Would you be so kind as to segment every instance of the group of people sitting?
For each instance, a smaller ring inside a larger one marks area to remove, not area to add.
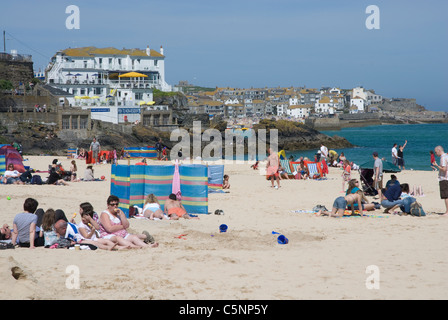
[[[107,250],[137,248],[153,248],[159,245],[146,230],[141,233],[130,233],[128,229],[130,224],[122,210],[118,209],[119,198],[111,194],[107,200],[107,208],[98,215],[89,202],[80,203],[79,214],[82,220],[77,224],[75,220],[76,212],[69,222],[63,211],[50,209],[45,211],[38,207],[38,201],[32,198],[27,198],[24,203],[22,212],[15,216],[12,230],[6,223],[1,229],[0,240],[3,244],[7,243],[12,246],[31,248],[39,247],[54,248],[68,248],[79,245],[89,249],[103,249]]]
[[[320,210],[317,213],[318,216],[323,215],[338,217],[345,215],[347,210],[351,211],[351,215],[362,215],[362,211],[373,211],[382,207],[385,208],[384,213],[405,214],[409,214],[411,210],[411,205],[417,200],[411,195],[408,183],[400,184],[395,175],[391,175],[391,179],[387,183],[381,194],[381,203],[375,202],[369,202],[360,186],[360,181],[357,179],[351,179],[348,183],[348,187],[345,196],[341,196],[336,199],[333,204],[332,211]],[[421,190],[417,188],[419,192]]]
[[[3,176],[0,176],[0,184],[39,184],[62,185],[68,185],[68,182],[91,181],[99,180],[94,177],[94,170],[92,165],[88,165],[85,170],[83,178],[79,178],[77,172],[78,171],[76,161],[72,159],[69,170],[65,170],[58,159],[54,159],[48,168],[48,176],[43,178],[33,170],[29,169],[22,173],[18,171],[12,163],[8,164]],[[40,179],[33,179],[33,177],[38,178]]]

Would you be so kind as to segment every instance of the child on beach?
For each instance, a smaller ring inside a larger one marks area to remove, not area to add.
[[[57,234],[54,226],[56,221],[55,222],[56,216],[55,211],[52,209],[48,209],[44,214],[43,218],[42,219],[42,224],[40,228],[40,232],[39,236],[44,238],[44,245],[45,247],[49,247],[53,245],[58,240],[58,236]]]
[[[230,189],[229,177],[227,174],[223,176],[223,189]]]
[[[434,164],[436,161],[434,151],[431,150],[429,153],[430,153],[430,155],[431,169],[434,171],[438,171],[438,170],[434,165]]]
[[[164,161],[168,161],[167,152],[167,147],[164,147],[162,151],[162,155],[161,160]]]
[[[343,179],[342,186],[342,192],[345,192],[345,183],[350,181],[351,179],[351,168],[350,163],[348,160],[344,160],[343,172],[342,175]]]
[[[78,181],[77,176],[77,167],[76,162],[77,161],[73,160],[71,162],[70,173],[71,171],[71,182],[75,182]]]
[[[81,242],[93,244],[94,245],[101,249],[107,250],[111,250],[117,247],[118,243],[105,239],[101,238],[99,233],[100,227],[93,217],[93,210],[82,210],[81,215],[81,221],[78,225],[78,229],[81,236],[83,240]],[[128,248],[126,247],[118,247],[121,248]]]

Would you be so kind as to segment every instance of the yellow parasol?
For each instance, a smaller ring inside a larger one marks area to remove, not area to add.
[[[119,78],[127,77],[132,78],[130,77],[135,78],[148,77],[147,75],[135,72],[131,72],[127,73],[124,74],[120,75],[119,74]]]
[[[154,105],[155,103],[155,101],[151,101],[146,103],[148,105]]]

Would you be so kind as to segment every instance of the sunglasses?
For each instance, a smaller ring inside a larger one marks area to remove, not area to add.
[[[120,204],[118,203],[110,203],[109,206],[117,206]]]

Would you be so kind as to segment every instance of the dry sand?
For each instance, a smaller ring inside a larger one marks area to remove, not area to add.
[[[326,181],[294,180],[282,181],[280,190],[273,189],[263,176],[249,168],[250,164],[234,164],[225,166],[225,173],[230,175],[231,190],[225,194],[209,194],[209,213],[221,208],[226,215],[200,215],[200,220],[158,221],[130,219],[131,229],[137,233],[147,229],[160,244],[159,248],[108,252],[103,250],[87,251],[37,248],[33,249],[0,250],[0,291],[3,299],[238,299],[448,299],[448,294],[448,218],[433,214],[422,218],[387,215],[378,210],[372,212],[373,217],[329,218],[307,213],[293,213],[292,210],[311,210],[316,204],[322,204],[331,209],[334,199],[341,195],[341,169],[331,168]],[[110,165],[97,165],[95,169],[95,177],[106,176],[107,182],[75,182],[68,186],[0,185],[0,223],[12,223],[15,215],[22,211],[24,198],[35,197],[42,208],[63,209],[69,218],[83,201],[90,201],[98,213],[104,210],[110,190]],[[397,175],[400,182],[423,186],[425,196],[416,198],[428,213],[444,212],[444,205],[438,194],[437,172],[405,171]],[[43,171],[54,157],[29,157],[25,164]],[[367,289],[366,280],[371,274],[365,271],[370,266],[377,266],[379,289]],[[72,265],[79,270],[80,289],[71,289]],[[272,230],[283,234],[290,240],[287,245],[279,245]],[[78,160],[78,172],[82,175],[86,166],[84,162]],[[228,224],[227,233],[219,233],[219,224]],[[59,158],[68,169],[70,159]]]

